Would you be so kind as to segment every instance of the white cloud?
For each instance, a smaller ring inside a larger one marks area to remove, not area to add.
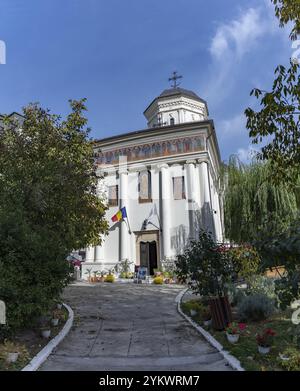
[[[240,58],[247,52],[248,52],[258,39],[263,36],[268,29],[269,25],[268,20],[263,18],[260,9],[250,8],[238,19],[232,20],[227,24],[223,24],[219,26],[214,37],[213,37],[209,51],[213,57],[218,60],[222,59],[230,53]]]
[[[237,154],[240,160],[244,163],[250,163],[253,158],[254,158],[258,151],[259,150],[253,147],[254,146],[249,145],[248,148],[239,148],[237,152]]]

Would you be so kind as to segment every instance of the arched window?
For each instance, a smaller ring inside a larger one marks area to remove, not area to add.
[[[149,171],[143,171],[139,173],[139,181],[138,185],[139,197],[139,202],[142,203],[152,202],[151,195],[151,172]]]

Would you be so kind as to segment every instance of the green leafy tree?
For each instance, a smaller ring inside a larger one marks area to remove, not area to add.
[[[271,0],[275,7],[275,13],[278,18],[280,22],[280,27],[284,27],[287,23],[292,22],[292,29],[289,37],[293,40],[297,39],[297,35],[300,34],[300,4],[299,0]]]
[[[188,282],[192,290],[197,294],[204,296],[224,296],[226,292],[226,285],[231,279],[234,271],[232,266],[231,257],[228,257],[227,252],[213,240],[211,234],[204,231],[200,231],[199,240],[191,242],[190,246],[185,250],[183,254],[178,255],[175,262],[176,268],[176,273],[180,279]]]
[[[8,116],[3,120],[4,126],[0,130],[0,298],[6,302],[8,315],[8,327],[13,328],[23,326],[48,309],[54,299],[59,295],[69,279],[69,265],[65,258],[71,251],[93,244],[100,244],[100,234],[107,232],[107,223],[104,218],[106,206],[96,193],[97,182],[92,145],[88,136],[87,121],[83,114],[86,109],[84,100],[79,101],[70,101],[71,113],[64,120],[34,103],[24,108],[22,123],[13,121]]]
[[[251,94],[255,96],[259,101],[261,109],[258,112],[248,107],[245,112],[247,119],[247,128],[253,143],[257,144],[263,142],[263,146],[259,154],[259,158],[269,161],[272,166],[274,171],[272,179],[281,181],[283,180],[292,187],[299,177],[300,165],[300,142],[299,144],[300,132],[299,128],[300,122],[300,84],[299,65],[294,61],[290,61],[290,67],[278,66],[275,71],[275,79],[271,91],[266,91],[256,88],[252,90]],[[275,7],[275,13],[279,20],[281,28],[291,22],[292,27],[290,38],[295,41],[300,31],[300,4],[299,0],[271,0]]]
[[[292,191],[283,183],[274,183],[271,179],[273,175],[272,166],[268,163],[261,163],[254,161],[249,165],[242,164],[236,156],[232,156],[223,175],[226,179],[226,184],[224,192],[225,237],[231,241],[237,243],[251,243],[255,240],[271,232],[274,234],[283,232],[297,216],[298,209],[296,199],[296,194]]]
[[[294,300],[300,298],[300,222],[297,218],[285,231],[280,234],[274,235],[270,233],[256,241],[255,245],[262,257],[264,268],[276,269],[281,278],[275,281],[275,290],[280,302],[281,307],[284,308],[289,305]],[[284,271],[280,272],[279,267],[283,267]]]

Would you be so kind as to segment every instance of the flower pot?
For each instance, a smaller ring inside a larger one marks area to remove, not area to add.
[[[7,353],[6,362],[9,363],[15,363],[17,360],[19,356],[19,352],[9,352],[11,353]]]
[[[228,342],[232,343],[233,344],[238,342],[239,338],[240,335],[238,334],[230,334],[226,332],[226,334]]]
[[[258,352],[261,354],[267,354],[269,353],[271,348],[269,347],[265,347],[258,345]]]
[[[59,319],[58,318],[54,318],[51,320],[51,324],[54,326],[57,326],[59,322]]]
[[[57,304],[57,309],[60,309],[58,310],[62,309],[62,304],[60,303]]]
[[[195,309],[190,309],[190,312],[191,316],[196,316],[197,315],[197,311],[193,310]]]
[[[211,326],[212,322],[212,320],[210,319],[208,320],[204,320],[203,322],[204,326],[209,327]]]
[[[47,338],[48,339],[50,337],[51,333],[51,329],[42,329],[41,331],[41,335],[43,338]]]

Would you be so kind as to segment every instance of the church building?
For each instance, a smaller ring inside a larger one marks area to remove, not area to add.
[[[102,176],[99,182],[98,193],[106,199],[108,206],[106,217],[110,225],[108,235],[104,236],[102,245],[86,248],[85,261],[82,265],[82,276],[87,279],[87,270],[97,271],[108,270],[114,267],[118,262],[126,259],[132,263],[132,268],[139,265],[147,268],[148,274],[152,275],[155,269],[164,268],[164,264],[174,260],[177,254],[181,253],[192,239],[196,239],[201,228],[209,230],[217,241],[223,241],[222,201],[219,188],[220,154],[213,120],[209,118],[207,102],[193,92],[179,87],[177,83],[178,76],[174,73],[172,88],[165,90],[151,102],[144,112],[147,122],[147,129],[132,132],[95,141],[94,147],[97,158],[98,175]]]

